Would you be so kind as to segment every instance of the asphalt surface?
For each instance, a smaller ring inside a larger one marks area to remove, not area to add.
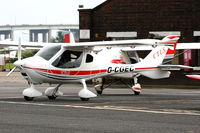
[[[48,99],[44,96],[34,99],[34,101],[28,102],[24,100],[21,94],[24,88],[28,88],[28,85],[18,73],[14,73],[9,77],[4,77],[5,73],[0,73],[0,133],[69,133],[134,133],[200,133],[200,89],[179,89],[155,88],[151,89],[145,88],[140,96],[134,96],[132,90],[125,88],[109,88],[104,91],[103,95],[90,99],[90,101],[81,101],[78,96],[78,91],[83,87],[79,84],[70,84],[62,86],[60,90],[64,92],[64,96],[60,97],[53,101]],[[38,84],[37,88],[43,92],[48,86],[48,85],[39,86]],[[92,86],[88,86],[91,91],[95,92]]]

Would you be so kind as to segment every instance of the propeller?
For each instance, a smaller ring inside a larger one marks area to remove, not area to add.
[[[22,54],[21,49],[21,38],[19,38],[18,51],[18,60],[16,62],[21,60],[21,52]],[[17,67],[16,66],[5,76],[9,76]]]

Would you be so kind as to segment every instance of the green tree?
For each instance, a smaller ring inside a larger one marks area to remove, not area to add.
[[[22,52],[22,59],[25,58],[34,56],[38,51],[39,50],[25,50],[23,51]]]

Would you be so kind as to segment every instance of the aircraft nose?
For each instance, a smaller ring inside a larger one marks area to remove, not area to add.
[[[24,62],[22,60],[18,60],[14,62],[14,65],[19,67],[24,65]]]

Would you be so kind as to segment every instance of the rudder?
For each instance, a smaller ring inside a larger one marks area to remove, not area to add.
[[[172,63],[176,50],[177,43],[180,37],[178,36],[171,35],[169,36],[165,36],[167,37],[163,38],[159,44],[163,44],[167,46],[169,46],[168,50],[164,59],[162,63],[163,64],[172,64]]]

